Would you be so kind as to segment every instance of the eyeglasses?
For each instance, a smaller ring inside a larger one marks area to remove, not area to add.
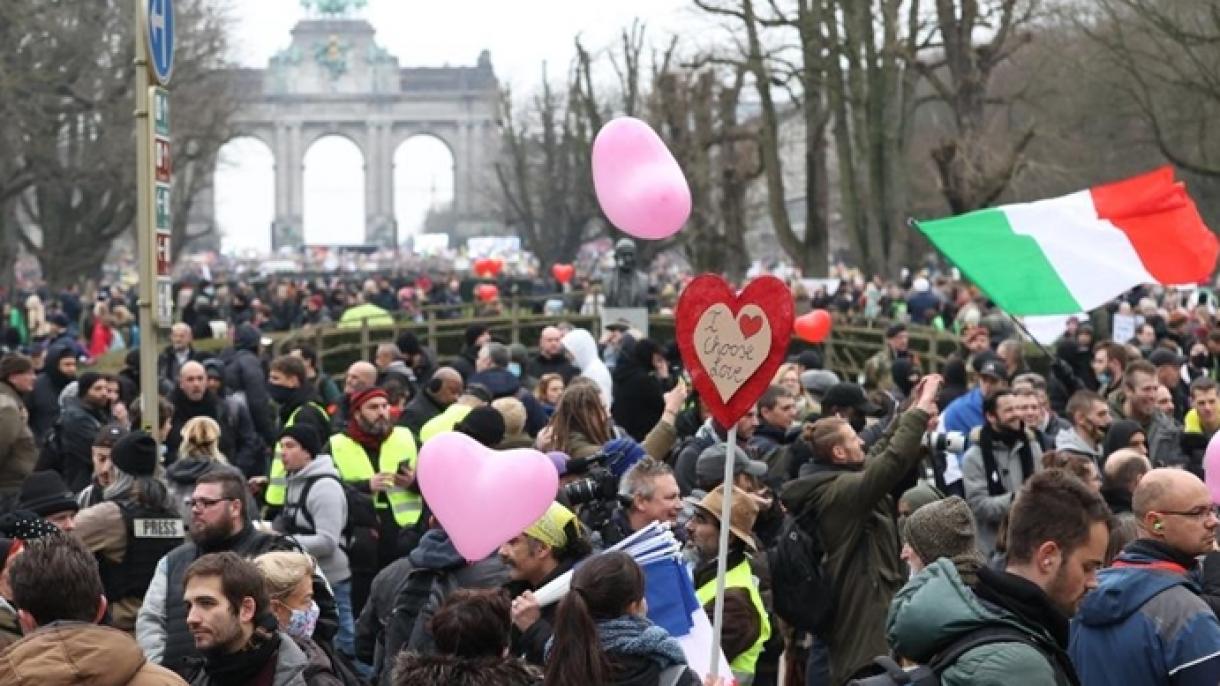
[[[186,506],[192,510],[197,508],[203,510],[209,509],[219,503],[225,501],[236,500],[236,498],[222,498],[216,499],[199,497],[201,498],[189,498],[184,501]]]
[[[1220,514],[1215,506],[1199,506],[1187,511],[1163,511],[1159,514],[1181,516],[1196,519],[1205,519],[1209,516],[1216,516],[1220,517]]]

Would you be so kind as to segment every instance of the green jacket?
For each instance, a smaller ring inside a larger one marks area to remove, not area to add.
[[[916,575],[898,592],[890,608],[886,628],[889,644],[896,654],[925,665],[959,636],[983,626],[1006,625],[1032,635],[1040,642],[1053,646],[1054,640],[1044,629],[1023,623],[1017,616],[1005,610],[985,606],[963,582],[952,562],[942,557]],[[1057,686],[1056,674],[1044,654],[1029,645],[1013,642],[996,642],[977,647],[965,653],[940,676],[943,686],[1006,686],[1019,682],[1023,686]]]
[[[929,418],[923,410],[911,409],[894,421],[871,451],[861,471],[819,464],[813,474],[789,483],[783,491],[782,502],[804,525],[815,524],[828,556],[827,568],[838,586],[835,621],[828,635],[819,637],[828,643],[832,684],[842,684],[855,672],[888,651],[883,628],[886,614],[895,593],[903,586],[906,574],[900,555],[895,503],[889,493],[918,464],[923,454],[919,444]]]

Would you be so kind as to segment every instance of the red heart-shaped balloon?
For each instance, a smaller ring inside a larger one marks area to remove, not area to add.
[[[575,270],[574,266],[571,264],[553,264],[552,274],[557,281],[562,284],[566,284],[570,282],[574,276]]]
[[[812,343],[822,343],[828,336],[832,327],[832,318],[825,309],[815,309],[796,319],[794,325],[795,334],[803,340]]]
[[[794,311],[793,299],[786,285],[779,278],[764,276],[753,280],[739,293],[735,293],[727,282],[715,275],[703,274],[692,280],[679,297],[676,315],[676,334],[683,361],[700,396],[721,426],[730,427],[752,407],[770,385],[776,371],[785,359],[791,335]]]
[[[474,288],[474,294],[480,301],[487,302],[494,300],[499,294],[497,285],[491,284],[480,284]]]

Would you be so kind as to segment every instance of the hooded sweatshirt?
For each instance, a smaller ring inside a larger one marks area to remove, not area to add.
[[[1124,684],[1189,686],[1220,683],[1220,622],[1200,595],[1200,589],[1190,574],[1195,566],[1194,557],[1179,554],[1159,542],[1140,539],[1127,546],[1111,568],[1100,571],[1097,588],[1086,596],[1072,625],[1070,655],[1084,684]]]
[[[127,634],[113,628],[78,622],[56,622],[40,628],[6,650],[0,657],[0,683],[10,686],[51,686],[87,683],[96,686],[163,686],[186,683],[171,671],[147,661],[136,642]]]
[[[600,387],[603,403],[606,408],[611,408],[613,396],[613,383],[608,369],[598,356],[597,345],[592,336],[588,331],[581,329],[574,329],[563,336],[561,343],[572,355],[576,366],[580,368],[581,375],[594,381]]]
[[[297,533],[293,536],[305,551],[314,556],[328,581],[332,583],[340,583],[349,579],[351,575],[348,557],[340,545],[343,540],[342,531],[345,527],[348,515],[346,497],[333,461],[329,455],[317,455],[299,471],[288,474],[285,501],[285,517],[291,509],[294,515],[293,530],[300,531],[313,528],[315,533]],[[310,487],[307,501],[301,504],[301,497],[310,478],[334,475],[335,479],[319,478]],[[277,519],[274,527],[284,532],[288,523]],[[312,528],[305,511],[313,517]]]

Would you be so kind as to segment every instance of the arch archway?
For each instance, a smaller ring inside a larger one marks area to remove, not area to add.
[[[227,253],[252,252],[262,254],[270,251],[272,225],[275,215],[275,194],[276,172],[274,155],[270,146],[259,138],[249,135],[232,138],[220,148],[214,173],[213,211],[220,236],[221,251]]]
[[[453,229],[456,159],[449,145],[439,137],[425,133],[408,136],[396,149],[393,158],[393,207],[401,241],[410,235],[432,231],[445,231]]]
[[[306,245],[346,245],[363,243],[365,238],[365,160],[363,152],[352,140],[344,136],[332,134],[320,137],[308,147],[303,159],[304,174],[303,183],[303,237]]]

